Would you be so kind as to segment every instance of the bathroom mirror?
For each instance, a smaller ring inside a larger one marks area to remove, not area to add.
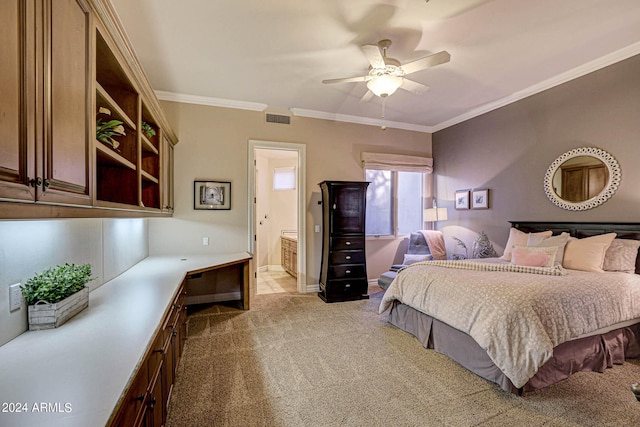
[[[621,175],[619,164],[612,155],[605,151],[591,147],[583,147],[566,152],[555,160],[548,169],[544,178],[544,186],[547,197],[557,206],[564,209],[577,211],[591,209],[603,203],[613,195],[619,186]]]

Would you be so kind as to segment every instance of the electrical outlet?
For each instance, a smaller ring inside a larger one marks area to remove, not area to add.
[[[315,225],[315,232],[318,233],[320,232],[320,225]]]
[[[202,240],[202,244],[206,246],[209,245],[209,238],[207,237],[203,237]]]
[[[10,312],[17,310],[21,308],[22,300],[22,294],[20,288],[20,283],[9,286],[9,308]]]

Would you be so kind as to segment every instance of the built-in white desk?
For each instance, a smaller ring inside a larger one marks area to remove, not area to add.
[[[149,257],[90,293],[89,307],[57,329],[25,332],[0,348],[0,426],[94,427],[107,424],[161,323],[164,313],[187,274],[200,272],[244,262],[247,266],[251,256],[246,253],[217,255]],[[249,309],[248,283],[243,283],[241,291],[244,309]]]

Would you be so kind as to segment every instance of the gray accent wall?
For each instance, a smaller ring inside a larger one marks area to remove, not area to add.
[[[462,238],[471,251],[470,245],[481,229],[487,233],[497,250],[501,255],[508,236],[509,220],[526,221],[565,221],[640,222],[640,78],[640,56],[636,56],[433,134],[433,151],[438,207],[449,207],[449,221],[437,224],[445,235],[448,251],[458,250],[451,236]],[[549,165],[564,152],[583,146],[600,148],[612,154],[621,166],[622,180],[618,191],[609,201],[591,210],[578,212],[564,210],[551,203],[544,193],[543,178]],[[453,210],[453,196],[457,189],[490,188],[490,210]]]

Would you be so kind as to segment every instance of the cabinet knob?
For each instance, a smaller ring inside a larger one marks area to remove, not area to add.
[[[348,241],[344,243],[346,244],[345,245],[349,246],[352,244],[350,243],[352,242]]]
[[[346,258],[345,256],[346,260],[350,260],[351,258],[351,256],[346,256]]]
[[[44,182],[44,186],[45,188],[49,188],[50,186],[50,181],[47,179],[45,179]]]
[[[351,272],[351,270],[346,270],[346,274],[350,274]]]
[[[351,286],[351,284],[345,284],[345,288],[350,288]]]
[[[43,181],[41,177],[37,177],[37,178],[29,180],[29,184],[33,187],[38,187],[42,186]]]
[[[334,210],[337,208],[337,205],[334,203],[332,207]]]

